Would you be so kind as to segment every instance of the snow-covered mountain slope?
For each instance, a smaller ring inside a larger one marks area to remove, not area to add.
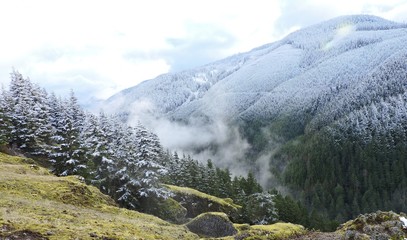
[[[148,103],[156,115],[187,121],[192,118],[232,120],[269,119],[290,114],[301,115],[312,114],[310,129],[333,121],[372,102],[378,101],[390,95],[401,94],[405,91],[407,84],[407,25],[388,21],[378,17],[366,15],[353,15],[340,17],[294,32],[281,40],[198,68],[178,73],[165,74],[118,93],[106,101],[106,109],[118,109],[120,113],[131,114],[140,102]]]

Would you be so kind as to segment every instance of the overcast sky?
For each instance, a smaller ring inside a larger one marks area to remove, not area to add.
[[[113,1],[101,0],[1,0],[0,5],[0,83],[8,86],[10,73],[13,67],[48,90],[62,95],[72,88],[83,103],[90,98],[104,99],[125,88],[133,86],[142,81],[164,73],[184,70],[204,64],[278,40],[290,32],[340,15],[357,14],[371,14],[400,22],[407,22],[407,0],[334,0],[229,0],[117,0]]]

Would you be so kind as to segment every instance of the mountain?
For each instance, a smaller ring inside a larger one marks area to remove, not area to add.
[[[139,101],[148,102],[156,115],[182,120],[186,120],[196,117],[220,118],[230,120],[262,118],[268,119],[287,114],[311,111],[318,116],[316,122],[337,116],[339,112],[348,111],[346,105],[352,102],[355,97],[362,95],[369,100],[374,94],[373,84],[384,85],[382,79],[377,75],[385,69],[391,70],[392,66],[403,61],[406,54],[407,25],[391,22],[374,16],[358,15],[340,17],[294,32],[281,40],[255,49],[249,52],[236,55],[202,67],[178,73],[165,74],[118,93],[106,101],[107,110],[111,105],[125,114],[131,114]],[[401,78],[403,73],[397,73]]]
[[[381,210],[407,211],[407,161],[407,52],[407,25],[368,15],[354,15],[339,17],[292,33],[279,41],[194,69],[177,73],[165,74],[118,93],[106,101],[106,109],[120,114],[129,122],[138,119],[156,131],[165,146],[193,152],[204,157],[210,157],[218,164],[229,168],[236,174],[253,170],[263,186],[278,188],[293,195],[305,204],[309,210],[331,219],[342,221],[354,217],[359,213]]]

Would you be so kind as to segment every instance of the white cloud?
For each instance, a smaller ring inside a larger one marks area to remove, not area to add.
[[[84,100],[89,97],[105,98],[122,89],[169,71],[177,71],[209,62],[239,52],[247,51],[263,44],[279,39],[288,33],[302,27],[345,14],[356,14],[360,13],[373,14],[397,21],[407,21],[407,1],[395,0],[382,1],[354,0],[333,1],[317,0],[296,1],[292,0],[260,0],[246,1],[242,0],[206,1],[175,0],[171,1],[159,0],[143,1],[121,0],[114,1],[106,0],[69,1],[37,0],[5,0],[0,2],[0,26],[2,33],[0,48],[0,83],[9,83],[9,73],[13,67],[50,90],[63,91],[72,88]]]

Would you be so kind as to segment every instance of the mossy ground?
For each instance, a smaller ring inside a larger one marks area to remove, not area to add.
[[[94,187],[84,184],[74,176],[66,177],[57,177],[50,174],[47,170],[36,165],[33,160],[17,157],[13,157],[0,153],[0,230],[0,238],[19,231],[28,230],[40,234],[49,239],[141,239],[197,239],[198,236],[188,231],[184,226],[174,225],[152,216],[116,207],[112,199],[104,195]]]
[[[224,206],[232,208],[236,210],[237,210],[243,207],[234,203],[232,199],[228,198],[220,198],[207,194],[191,188],[186,187],[182,187],[171,185],[164,185],[167,187],[173,192],[176,193],[180,193],[189,195],[193,195],[203,199],[207,199],[208,200],[216,203],[222,206]]]
[[[266,233],[270,233],[275,236],[275,239],[283,239],[292,236],[297,235],[301,235],[305,233],[306,233],[306,231],[304,227],[300,225],[288,223],[274,223],[276,224],[266,225],[255,225],[250,227],[251,231],[258,232],[258,231]]]
[[[257,239],[255,240],[264,239],[278,240],[292,238],[297,236],[301,236],[308,233],[308,232],[303,226],[289,223],[276,223],[269,225],[253,225],[251,226],[247,224],[234,224],[235,228],[239,231],[234,237],[223,238],[226,240],[237,239]]]

